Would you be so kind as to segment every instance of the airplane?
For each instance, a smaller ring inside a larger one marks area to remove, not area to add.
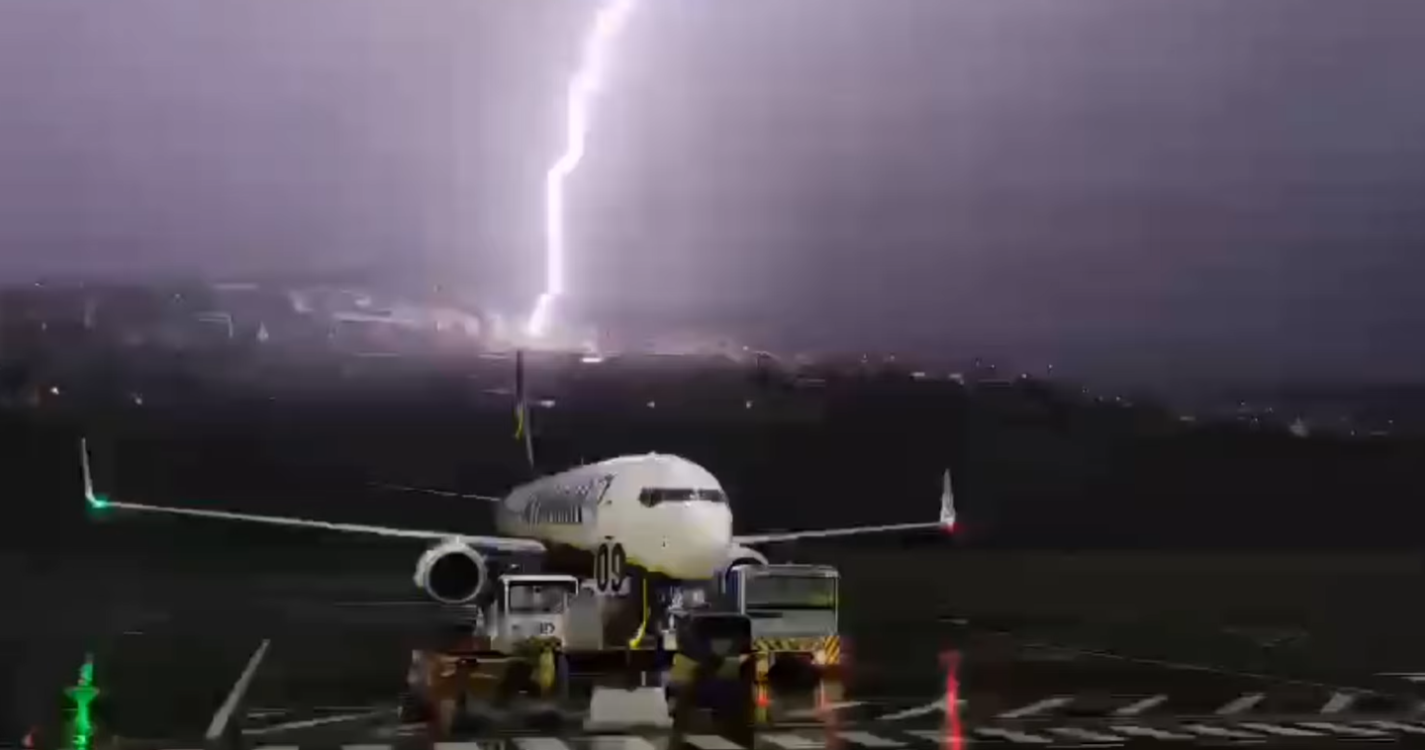
[[[685,457],[656,453],[619,456],[538,477],[500,497],[396,486],[400,489],[481,500],[492,504],[498,536],[475,535],[452,531],[420,530],[218,510],[164,506],[117,500],[95,491],[86,439],[80,439],[84,497],[92,509],[116,509],[428,541],[432,545],[417,559],[413,581],[428,597],[445,604],[466,604],[480,597],[491,583],[491,560],[509,556],[572,554],[586,566],[591,562],[596,590],[604,595],[619,592],[634,569],[679,581],[712,580],[741,566],[766,565],[767,557],[754,548],[768,543],[930,529],[955,530],[956,515],[949,471],[944,472],[938,519],[934,521],[744,535],[733,535],[733,515],[722,485],[710,471]],[[517,355],[517,436],[524,437],[527,461],[534,466],[523,386],[523,366]]]

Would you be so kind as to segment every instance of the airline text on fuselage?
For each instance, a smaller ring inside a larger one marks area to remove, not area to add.
[[[537,491],[522,511],[523,520],[530,524],[578,525],[584,523],[586,507],[595,506],[602,498],[612,480],[612,476],[605,475],[591,478],[573,485],[556,484]]]

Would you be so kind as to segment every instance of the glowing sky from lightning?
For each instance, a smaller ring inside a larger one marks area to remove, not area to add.
[[[568,87],[565,149],[546,174],[545,250],[546,276],[544,290],[539,296],[530,315],[527,327],[528,334],[538,338],[547,332],[555,303],[565,290],[565,236],[564,213],[566,182],[583,160],[589,127],[591,101],[602,85],[609,50],[625,24],[635,0],[609,0],[599,10],[584,41],[579,65]]]

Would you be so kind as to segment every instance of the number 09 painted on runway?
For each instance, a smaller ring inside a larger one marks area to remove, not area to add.
[[[600,545],[596,553],[594,563],[596,588],[603,593],[616,593],[622,589],[625,576],[626,556],[621,543],[605,543]]]

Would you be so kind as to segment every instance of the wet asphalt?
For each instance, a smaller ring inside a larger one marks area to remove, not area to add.
[[[440,642],[453,613],[421,600],[410,587],[408,567],[420,549],[289,538],[238,552],[219,534],[175,550],[154,550],[178,528],[148,525],[137,532],[117,526],[103,532],[136,534],[149,553],[85,558],[9,552],[5,567],[12,609],[3,622],[4,746],[72,747],[72,700],[65,695],[87,657],[94,664],[96,747],[197,748],[214,745],[206,736],[250,663],[251,676],[218,741],[241,747],[429,746],[435,742],[539,750],[618,744],[631,750],[686,745],[705,750],[771,747],[787,750],[849,746],[878,749],[967,743],[1050,746],[1281,744],[1312,746],[1425,740],[1425,718],[1416,681],[1365,669],[1345,680],[1338,670],[1328,679],[1227,667],[1195,651],[1189,659],[1159,658],[1085,645],[1075,628],[902,607],[885,586],[862,586],[848,569],[843,594],[847,663],[839,679],[801,690],[771,692],[745,726],[649,727],[643,719],[599,716],[595,689],[607,697],[623,685],[581,675],[557,725],[538,724],[518,713],[496,716],[475,728],[444,734],[428,726],[402,723],[397,714],[413,650]],[[199,559],[205,554],[224,558],[217,566]]]

